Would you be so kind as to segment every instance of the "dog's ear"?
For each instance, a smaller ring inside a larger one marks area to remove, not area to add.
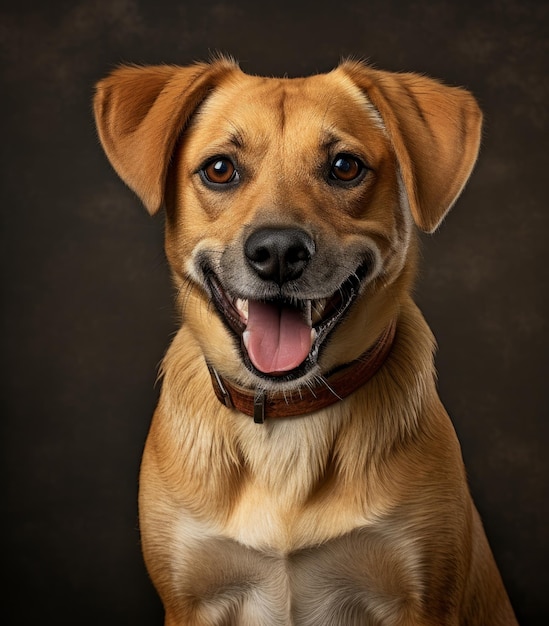
[[[395,151],[414,220],[419,228],[426,232],[433,232],[439,225],[460,194],[471,173],[478,154],[481,136],[482,114],[473,96],[464,89],[446,86],[437,81],[417,74],[385,72],[373,69],[361,63],[348,62],[340,66],[365,94],[381,116]]]
[[[210,63],[198,63],[187,67],[167,66],[121,66],[97,84],[94,100],[94,111],[99,137],[106,154],[117,173],[139,197],[152,215],[162,206],[168,166],[178,138],[195,110],[213,88],[228,74],[238,69],[235,63],[227,59],[220,59]]]

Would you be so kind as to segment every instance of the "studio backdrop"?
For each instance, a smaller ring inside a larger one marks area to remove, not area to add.
[[[95,83],[119,64],[190,63],[220,51],[234,56],[248,74],[300,76],[329,70],[346,56],[365,59],[381,69],[423,73],[473,91],[484,112],[485,122],[480,158],[465,191],[436,234],[423,237],[416,298],[436,336],[439,391],[461,441],[471,489],[519,621],[525,626],[546,625],[549,612],[547,585],[548,452],[548,222],[548,4],[534,0],[452,0],[308,2],[133,0],[52,0],[48,2],[4,2],[0,10],[1,191],[3,275],[3,377],[1,430],[4,611],[12,626],[51,623],[61,626],[162,625],[162,610],[141,558],[137,513],[138,470],[144,442],[158,393],[157,369],[176,327],[174,295],[163,251],[163,215],[151,218],[131,191],[117,178],[98,144],[91,106]]]

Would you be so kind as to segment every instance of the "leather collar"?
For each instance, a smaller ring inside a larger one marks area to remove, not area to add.
[[[396,321],[394,318],[373,345],[358,358],[350,363],[338,368],[314,387],[305,387],[293,393],[275,392],[266,392],[260,389],[256,390],[245,389],[221,377],[212,365],[208,365],[214,391],[220,402],[229,408],[234,409],[254,418],[255,423],[263,423],[266,418],[303,416],[327,407],[348,396],[362,386],[375,375],[386,359],[392,347],[396,330]]]

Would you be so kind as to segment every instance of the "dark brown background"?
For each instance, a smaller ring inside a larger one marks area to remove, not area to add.
[[[3,308],[2,479],[3,570],[8,576],[3,606],[13,626],[51,622],[60,625],[161,624],[161,609],[141,562],[137,526],[136,498],[139,458],[158,391],[154,384],[158,363],[174,329],[171,288],[162,250],[162,217],[151,219],[112,171],[98,145],[91,115],[92,85],[119,62],[183,63],[207,58],[211,49],[232,53],[250,73],[298,75],[331,69],[343,54],[366,57],[383,69],[420,71],[473,90],[486,114],[483,146],[477,168],[463,196],[436,235],[424,238],[422,272],[417,290],[418,300],[439,341],[438,366],[441,394],[460,436],[473,492],[521,624],[545,624],[549,611],[547,586],[548,446],[547,354],[548,222],[548,4],[540,0],[452,1],[448,0],[307,2],[186,2],[119,0],[12,3],[0,10],[2,216],[4,288]]]

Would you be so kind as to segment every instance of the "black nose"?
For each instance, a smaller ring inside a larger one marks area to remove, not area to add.
[[[281,228],[266,227],[253,232],[245,242],[244,251],[249,264],[261,279],[277,282],[280,286],[286,282],[299,278],[309,262],[315,251],[314,242],[308,234],[302,230],[295,228]]]

